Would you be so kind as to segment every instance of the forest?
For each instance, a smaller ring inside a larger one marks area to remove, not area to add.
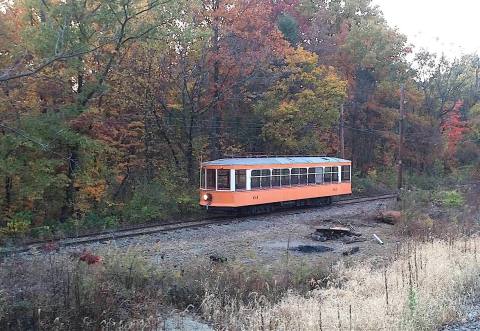
[[[401,122],[404,134],[402,154],[403,167],[408,174],[434,177],[457,176],[478,177],[480,161],[480,59],[477,53],[454,58],[415,48],[400,31],[388,25],[380,10],[368,0],[16,0],[0,2],[0,237],[28,233],[44,236],[56,231],[69,232],[84,228],[111,228],[123,223],[139,223],[176,217],[197,212],[198,169],[200,162],[235,155],[319,155],[340,156],[352,160],[355,174],[352,182],[374,176],[388,178],[397,170]],[[404,118],[399,114],[402,90],[404,95]]]

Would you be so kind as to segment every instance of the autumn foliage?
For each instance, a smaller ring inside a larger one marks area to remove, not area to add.
[[[85,251],[79,256],[79,260],[88,264],[88,265],[97,264],[101,262],[102,258],[99,256],[94,254],[89,251]]]
[[[478,115],[480,61],[475,54],[452,60],[426,52],[415,52],[413,66],[406,57],[413,52],[404,35],[389,26],[377,8],[368,1],[270,1],[264,0],[124,1],[90,0],[79,3],[75,1],[15,1],[5,3],[0,11],[0,216],[0,233],[17,236],[32,233],[45,238],[54,234],[79,233],[88,228],[105,229],[123,223],[156,221],[195,212],[199,161],[228,155],[265,154],[340,154],[340,124],[343,119],[345,157],[351,159],[361,176],[378,169],[393,169],[398,160],[399,88],[404,84],[406,93],[406,114],[404,164],[409,171],[431,174],[440,161],[445,169],[457,163],[475,164],[480,134]]]
[[[455,103],[451,111],[447,113],[443,122],[441,126],[442,133],[446,140],[446,155],[449,160],[453,161],[459,145],[463,140],[465,135],[468,131],[467,125],[461,118],[461,114],[460,112],[464,105],[463,101],[459,100],[455,102]]]

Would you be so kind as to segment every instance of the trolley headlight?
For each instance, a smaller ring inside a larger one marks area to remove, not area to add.
[[[204,193],[202,197],[204,201],[208,201],[211,200],[212,197],[211,194],[207,193]]]

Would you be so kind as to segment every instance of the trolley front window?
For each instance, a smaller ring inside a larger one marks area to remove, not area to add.
[[[201,168],[200,175],[200,188],[205,189],[206,187],[206,170],[205,168]]]
[[[216,170],[214,169],[207,169],[206,176],[206,188],[209,189],[215,190],[216,188]]]
[[[230,190],[230,171],[229,169],[223,170],[225,169],[218,169],[217,172],[218,190]]]

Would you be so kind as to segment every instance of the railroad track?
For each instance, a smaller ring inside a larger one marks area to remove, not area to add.
[[[4,250],[0,250],[0,256],[8,256],[13,254],[36,250],[41,250],[46,244],[53,243],[58,247],[62,247],[73,246],[97,242],[109,241],[124,238],[128,238],[170,231],[182,229],[193,228],[211,225],[219,225],[233,223],[253,216],[236,217],[234,218],[228,218],[224,216],[216,216],[197,220],[185,221],[160,225],[149,225],[133,228],[123,229],[107,232],[97,233],[62,239],[54,241],[50,240],[32,242],[19,247]],[[394,194],[385,195],[370,197],[345,199],[334,202],[332,206],[339,206],[348,205],[372,201],[392,199],[398,196]],[[292,214],[307,213],[311,208],[293,211],[283,211],[277,212],[286,215]]]

